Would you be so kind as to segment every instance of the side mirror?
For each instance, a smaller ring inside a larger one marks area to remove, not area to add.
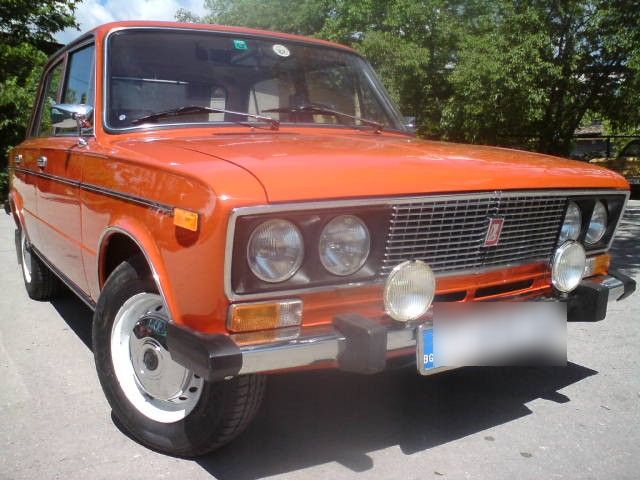
[[[406,129],[412,133],[415,133],[417,129],[416,122],[416,117],[414,116],[404,116],[403,119],[403,125]]]
[[[52,107],[52,120],[54,125],[58,127],[69,128],[76,124],[78,131],[78,142],[79,146],[86,146],[87,142],[83,135],[83,129],[92,127],[92,122],[93,110],[92,106],[83,104],[54,104]]]

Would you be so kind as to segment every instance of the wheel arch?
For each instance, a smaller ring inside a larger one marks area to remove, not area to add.
[[[167,276],[159,249],[148,232],[132,225],[123,226],[119,225],[112,225],[105,229],[100,238],[98,246],[97,267],[97,283],[100,293],[109,276],[120,263],[136,255],[142,255],[149,269],[149,273],[162,297],[166,307],[172,318],[176,318],[175,304],[172,300],[171,292],[166,280]]]

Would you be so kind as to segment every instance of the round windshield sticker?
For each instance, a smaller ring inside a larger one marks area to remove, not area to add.
[[[290,56],[290,52],[288,48],[286,46],[278,44],[274,44],[272,48],[274,52],[278,55],[282,57],[288,57]]]

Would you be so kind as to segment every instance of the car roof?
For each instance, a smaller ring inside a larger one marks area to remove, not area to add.
[[[182,29],[229,33],[236,33],[241,35],[260,36],[274,38],[280,38],[284,40],[309,43],[329,47],[345,50],[356,53],[353,49],[347,46],[324,40],[311,37],[267,30],[212,24],[154,21],[119,21],[102,24],[89,31],[86,35],[93,33],[97,36],[103,36],[114,30],[128,28],[151,28]],[[76,43],[76,39],[74,41],[70,43]]]

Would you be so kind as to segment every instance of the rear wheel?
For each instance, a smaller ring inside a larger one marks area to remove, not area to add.
[[[128,432],[143,444],[153,449],[180,456],[198,456],[209,452],[229,442],[244,430],[256,413],[263,396],[265,381],[263,376],[243,376],[220,382],[209,382],[172,360],[166,345],[166,326],[170,320],[163,301],[151,279],[143,259],[138,257],[118,265],[107,281],[96,307],[93,328],[93,348],[99,379],[114,414]]]
[[[16,232],[16,245],[19,255],[19,262],[21,266],[25,287],[30,298],[41,301],[47,301],[55,298],[60,291],[62,284],[56,275],[34,254],[24,229],[18,229]]]

